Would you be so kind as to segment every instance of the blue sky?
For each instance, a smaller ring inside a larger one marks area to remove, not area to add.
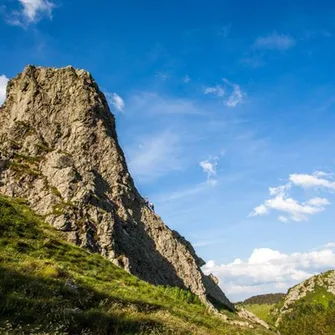
[[[193,243],[198,253],[209,263],[203,269],[218,276],[223,289],[233,301],[258,293],[281,291],[315,273],[335,267],[334,207],[335,173],[335,85],[334,78],[335,40],[335,6],[329,1],[198,1],[100,1],[98,5],[90,1],[2,0],[0,7],[0,100],[4,100],[4,90],[8,79],[14,76],[28,64],[58,67],[69,65],[90,71],[106,95],[116,119],[120,143],[124,149],[129,167],[140,191],[154,202],[158,213],[170,227],[177,230]]]

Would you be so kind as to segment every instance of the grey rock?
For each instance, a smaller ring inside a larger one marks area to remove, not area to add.
[[[190,290],[209,306],[213,306],[211,302],[216,301],[234,311],[234,306],[226,297],[219,287],[216,279],[204,275],[200,268],[205,262],[195,254],[193,246],[176,232],[169,229],[157,214],[153,213],[145,204],[144,200],[135,187],[133,180],[129,173],[123,152],[119,145],[115,128],[115,120],[109,109],[106,99],[89,73],[69,67],[59,69],[27,66],[22,73],[8,83],[6,100],[0,111],[0,191],[6,195],[25,198],[33,209],[45,217],[45,220],[58,229],[67,240],[91,251],[99,253],[133,274],[153,284],[176,286]]]

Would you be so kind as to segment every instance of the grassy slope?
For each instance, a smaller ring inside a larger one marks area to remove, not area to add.
[[[221,334],[262,335],[270,333],[261,329],[248,330],[226,324],[219,318],[208,312],[195,296],[186,291],[175,288],[156,287],[140,280],[114,265],[99,255],[90,254],[84,250],[62,241],[54,230],[33,213],[22,201],[0,196],[0,334],[82,334]]]
[[[335,301],[334,296],[328,292],[322,287],[317,286],[315,290],[309,293],[303,298],[294,303],[289,312],[284,314],[278,327],[282,335],[335,335]]]
[[[335,335],[335,299],[334,295],[328,292],[325,287],[323,287],[316,285],[312,292],[307,292],[306,296],[296,301],[290,306],[288,312],[282,314],[282,318],[278,328],[282,335]],[[321,280],[326,280],[328,275],[328,271],[317,276]],[[283,306],[284,301],[282,301],[275,306],[274,310],[279,311]],[[325,285],[327,285],[326,281],[325,281]]]
[[[270,314],[271,309],[276,305],[274,304],[246,304],[242,306],[246,308],[246,309],[254,314],[258,317],[263,320],[269,324],[272,324],[273,322],[272,318]]]

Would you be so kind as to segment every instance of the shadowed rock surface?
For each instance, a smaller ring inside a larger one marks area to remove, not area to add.
[[[226,297],[217,284],[215,277],[204,276],[200,268],[205,262],[196,255],[192,245],[176,232],[169,229],[156,214],[149,209],[136,189],[127,168],[124,155],[118,143],[114,118],[110,111],[105,98],[88,72],[68,67],[59,69],[28,66],[23,72],[9,82],[6,101],[0,109],[0,191],[8,196],[25,198],[33,209],[59,230],[68,241],[102,255],[131,273],[151,283],[188,288],[210,306],[217,302],[233,310],[233,305]]]

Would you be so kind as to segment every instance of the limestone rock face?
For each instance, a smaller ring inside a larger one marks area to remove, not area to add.
[[[133,180],[128,171],[123,152],[118,144],[114,118],[109,109],[106,99],[89,73],[69,67],[59,69],[28,66],[23,72],[8,83],[6,101],[0,109],[0,192],[9,196],[25,198],[33,209],[44,216],[45,220],[58,229],[67,240],[93,252],[98,252],[131,273],[153,284],[176,286],[189,289],[210,306],[210,301],[222,303],[230,309],[234,307],[218,286],[216,280],[203,274],[200,268],[205,262],[196,255],[192,245],[176,232],[169,229],[156,214],[149,209],[135,187]]]

